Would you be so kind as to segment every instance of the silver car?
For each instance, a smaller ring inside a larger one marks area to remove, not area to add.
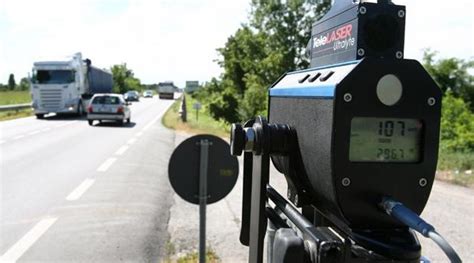
[[[116,121],[120,124],[123,124],[125,121],[130,124],[131,112],[129,106],[128,108],[129,103],[125,101],[122,95],[118,94],[95,94],[92,98],[89,104],[87,111],[88,112],[87,117],[89,125],[93,125],[93,121],[97,119],[100,123],[104,120],[109,120]]]

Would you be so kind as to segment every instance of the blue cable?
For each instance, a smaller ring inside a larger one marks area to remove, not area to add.
[[[447,255],[451,262],[456,263],[461,263],[462,261],[456,252],[442,236],[436,232],[434,227],[425,221],[421,218],[414,212],[405,206],[401,203],[394,200],[390,198],[383,198],[381,205],[385,212],[389,215],[395,218],[406,225],[418,232],[424,236],[433,240],[443,251]]]

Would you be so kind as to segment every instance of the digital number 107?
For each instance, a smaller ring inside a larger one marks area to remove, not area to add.
[[[378,134],[381,136],[392,137],[394,133],[396,126],[399,127],[400,132],[400,136],[404,136],[405,134],[405,126],[406,126],[404,121],[395,121],[397,122],[391,121],[380,121],[379,124]]]

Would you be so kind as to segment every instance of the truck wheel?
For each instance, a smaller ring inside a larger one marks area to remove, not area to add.
[[[92,126],[93,126],[93,120],[88,120],[89,125]]]
[[[118,120],[118,124],[120,125],[123,125],[124,123],[124,121],[122,120]]]
[[[36,118],[39,119],[43,119],[44,118],[44,114],[36,114]]]
[[[131,118],[130,116],[127,120],[127,123],[130,123],[131,119]]]

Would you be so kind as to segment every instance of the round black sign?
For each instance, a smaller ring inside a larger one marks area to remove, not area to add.
[[[208,198],[206,203],[209,204],[219,201],[227,195],[235,185],[238,175],[238,161],[236,157],[230,155],[230,147],[227,142],[220,138],[212,135],[196,135],[185,140],[175,149],[170,159],[168,170],[170,183],[177,194],[182,198],[190,203],[199,204],[199,185],[201,145],[201,141],[206,139],[209,144],[208,149],[208,159],[207,188]]]

